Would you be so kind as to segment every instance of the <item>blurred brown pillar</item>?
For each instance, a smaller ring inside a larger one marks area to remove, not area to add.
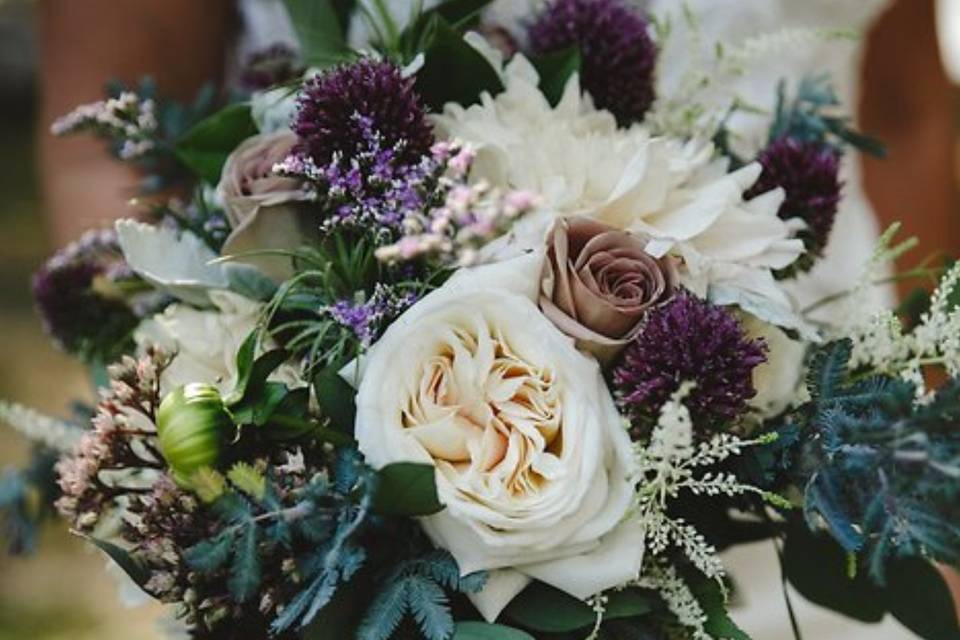
[[[865,157],[863,163],[866,190],[884,228],[895,221],[902,222],[902,238],[917,236],[920,246],[903,258],[899,268],[908,267],[939,251],[960,258],[960,211],[958,207],[955,160],[957,110],[954,90],[945,73],[937,45],[935,0],[897,0],[870,32],[864,65],[860,120],[863,130],[883,141],[888,147],[888,157],[883,160]],[[918,284],[901,283],[901,295]]]
[[[131,214],[125,202],[134,195],[138,177],[131,169],[109,158],[103,143],[84,135],[56,140],[48,131],[53,120],[81,103],[102,99],[105,82],[115,78],[133,84],[147,74],[155,79],[162,95],[189,100],[205,82],[217,80],[222,74],[235,23],[233,0],[40,0],[38,26],[41,45],[39,139],[42,180],[53,240],[59,246],[75,238],[85,230]]]

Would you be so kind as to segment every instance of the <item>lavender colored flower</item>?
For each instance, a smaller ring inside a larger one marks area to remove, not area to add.
[[[753,369],[766,360],[766,344],[760,340],[749,340],[735,316],[725,309],[715,306],[688,293],[681,293],[666,305],[650,312],[643,331],[627,349],[623,361],[614,372],[614,382],[620,404],[634,424],[634,435],[639,435],[656,420],[659,411],[684,381],[693,381],[696,386],[685,402],[695,425],[715,429],[726,427],[744,413],[749,399],[755,395],[752,379]]]
[[[275,168],[280,174],[304,179],[326,214],[320,228],[325,234],[342,227],[375,231],[379,241],[390,242],[401,232],[405,220],[441,203],[443,199],[441,180],[449,165],[457,160],[448,146],[436,144],[414,164],[404,160],[405,146],[399,143],[389,146],[371,118],[357,113],[349,118],[357,137],[352,155],[335,154],[327,164],[319,165],[310,157],[294,153]]]
[[[648,32],[648,22],[642,14],[622,0],[552,0],[529,27],[528,33],[532,52],[536,54],[547,54],[578,46],[582,57],[581,80],[584,88],[593,98],[597,106],[611,111],[622,126],[641,121],[654,100],[654,77],[657,49]]]
[[[59,347],[86,360],[98,359],[110,361],[120,354],[129,343],[130,333],[139,320],[126,301],[114,287],[120,281],[135,278],[124,261],[114,231],[91,231],[55,255],[33,276],[33,292],[37,308],[46,331]]]
[[[301,142],[301,152],[319,165],[329,164],[337,154],[350,158],[362,151],[369,140],[368,132],[362,123],[378,133],[382,149],[393,149],[399,161],[414,165],[429,150],[434,138],[419,97],[414,90],[414,79],[403,77],[399,68],[391,62],[365,58],[356,62],[338,67],[314,77],[306,83],[302,91],[293,128]]]
[[[379,336],[387,322],[397,317],[417,300],[417,296],[412,293],[401,294],[379,283],[368,300],[341,300],[324,310],[341,326],[351,331],[364,347],[370,346]]]
[[[799,234],[807,251],[795,264],[788,268],[791,272],[808,270],[823,253],[833,227],[841,195],[842,184],[839,179],[840,154],[834,147],[816,142],[802,140],[790,137],[783,137],[773,142],[760,153],[757,159],[763,167],[763,172],[755,185],[744,194],[748,199],[779,187],[784,189],[786,197],[777,214],[784,219],[801,218],[808,227]]]

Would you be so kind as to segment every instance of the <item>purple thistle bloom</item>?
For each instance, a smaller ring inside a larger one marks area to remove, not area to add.
[[[129,343],[131,332],[138,322],[138,318],[125,300],[105,293],[110,283],[135,277],[124,262],[114,231],[91,231],[53,256],[33,277],[33,291],[35,302],[45,330],[59,347],[86,360],[99,359],[109,361],[118,356]]]
[[[756,184],[745,193],[745,198],[751,198],[779,187],[784,189],[786,197],[778,212],[781,219],[800,218],[808,225],[799,235],[808,252],[787,270],[807,271],[811,268],[816,258],[821,257],[826,246],[835,220],[841,195],[842,184],[839,179],[840,153],[831,146],[790,137],[783,137],[773,142],[759,154],[757,159],[764,168]]]
[[[756,394],[752,381],[753,369],[766,360],[766,344],[761,340],[750,340],[734,315],[725,309],[711,304],[688,293],[680,293],[669,303],[651,312],[640,335],[626,350],[623,361],[614,372],[614,382],[620,404],[632,421],[637,435],[656,420],[660,410],[684,381],[693,381],[696,386],[685,401],[695,425],[713,429],[723,428],[743,414],[747,407],[746,402]]]
[[[642,14],[621,0],[553,0],[540,14],[529,28],[528,32],[532,51],[536,54],[546,54],[578,46],[582,56],[581,80],[583,87],[594,99],[596,106],[611,111],[622,126],[641,121],[654,100],[654,76],[657,53],[656,47],[648,32],[648,22]]]
[[[370,128],[378,132],[384,148],[396,148],[401,162],[415,163],[429,151],[434,139],[418,95],[414,92],[414,79],[402,77],[400,69],[390,62],[364,58],[356,62],[338,67],[314,77],[305,84],[299,99],[299,108],[292,127],[301,141],[300,152],[308,156],[318,165],[328,164],[337,154],[350,158],[357,154],[366,140],[365,132],[359,122],[367,122]]]

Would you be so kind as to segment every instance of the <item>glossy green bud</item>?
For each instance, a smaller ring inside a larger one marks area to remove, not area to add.
[[[234,427],[218,390],[210,384],[192,383],[183,386],[167,395],[161,403],[157,415],[157,429],[160,449],[169,466],[176,481],[181,484],[187,484],[192,476],[201,468],[215,466]]]

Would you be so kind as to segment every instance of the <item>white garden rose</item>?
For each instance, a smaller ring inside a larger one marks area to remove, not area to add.
[[[536,304],[544,255],[536,254],[457,273],[448,283],[412,307],[387,330],[362,363],[357,401],[356,437],[361,451],[375,469],[401,460],[435,465],[438,494],[446,509],[420,521],[435,544],[450,551],[464,573],[491,569],[487,587],[473,599],[481,613],[490,621],[534,577],[582,599],[637,578],[643,555],[643,532],[637,522],[623,520],[633,500],[631,443],[595,360],[584,354],[540,312]]]

